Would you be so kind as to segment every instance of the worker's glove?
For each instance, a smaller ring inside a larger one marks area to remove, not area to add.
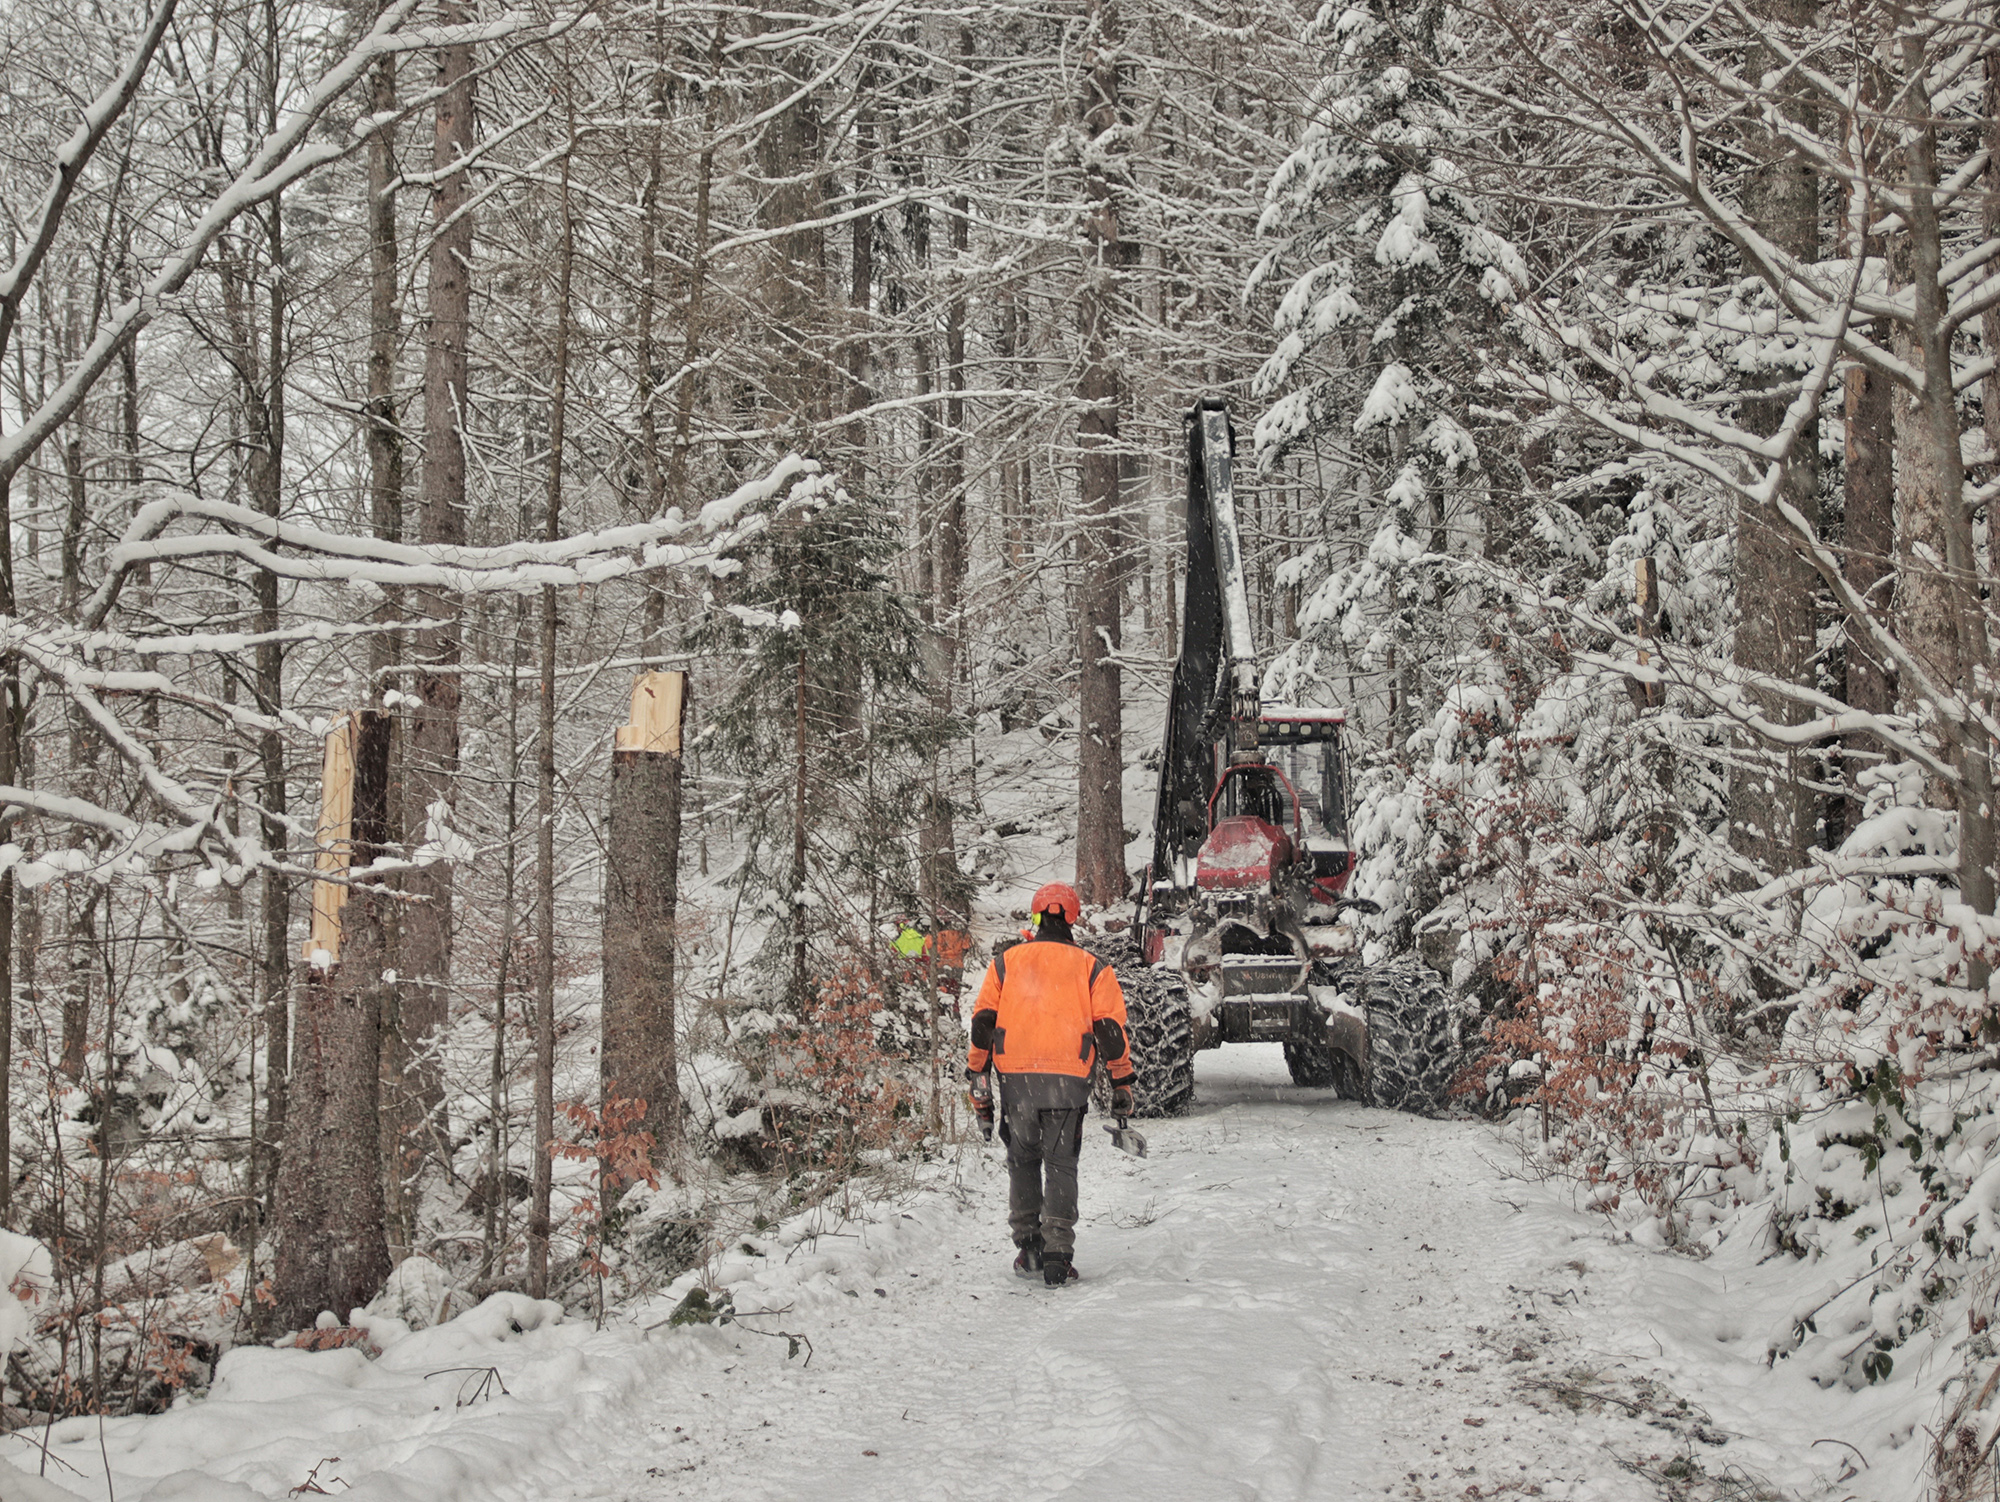
[[[1133,1114],[1134,1104],[1131,1083],[1114,1084],[1111,1094],[1111,1112],[1115,1117],[1128,1118]]]

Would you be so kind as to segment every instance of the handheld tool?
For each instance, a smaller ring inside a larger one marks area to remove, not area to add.
[[[1105,1124],[1103,1129],[1109,1134],[1114,1147],[1133,1156],[1143,1158],[1147,1156],[1148,1148],[1146,1138],[1138,1131],[1129,1127],[1129,1118],[1120,1116],[1116,1125]]]

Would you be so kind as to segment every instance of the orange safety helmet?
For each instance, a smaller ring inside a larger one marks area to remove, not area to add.
[[[1031,902],[1031,911],[1035,913],[1054,912],[1069,923],[1074,924],[1080,916],[1080,900],[1077,893],[1070,885],[1059,882],[1050,882],[1040,887],[1035,893]]]

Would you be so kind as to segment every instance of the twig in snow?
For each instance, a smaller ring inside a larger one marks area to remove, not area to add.
[[[287,1493],[287,1497],[295,1497],[306,1494],[332,1495],[326,1489],[318,1484],[316,1479],[319,1471],[325,1464],[336,1463],[339,1459],[338,1455],[323,1458],[315,1464],[305,1480]],[[352,1488],[343,1478],[333,1477],[344,1487]]]
[[[1864,1454],[1855,1446],[1849,1442],[1831,1438],[1823,1438],[1814,1441],[1812,1445],[1829,1444],[1841,1445],[1852,1451],[1861,1461],[1862,1467],[1866,1468],[1870,1465]]]
[[[742,1315],[736,1318],[737,1327],[745,1332],[775,1339],[787,1340],[787,1360],[796,1356],[801,1346],[806,1350],[806,1358],[801,1369],[809,1368],[813,1353],[813,1347],[809,1338],[802,1333],[779,1331],[765,1331],[754,1329],[741,1323]],[[790,1312],[784,1311],[763,1311],[769,1313]]]
[[[48,1449],[49,1435],[56,1417],[52,1407],[47,1414],[42,1436],[39,1443],[18,1430],[7,1437],[21,1438],[23,1442],[40,1449],[41,1465],[38,1474],[45,1477],[47,1464],[51,1459],[57,1464],[80,1478],[85,1474],[59,1454],[55,1454]],[[28,1416],[31,1421],[33,1416],[31,1411]]]
[[[497,1385],[500,1395],[512,1396],[495,1366],[467,1366],[447,1368],[425,1374],[425,1380],[438,1376],[456,1373],[481,1374],[478,1383],[474,1386],[470,1396],[465,1395],[468,1378],[462,1380],[454,1408],[463,1408],[476,1403],[492,1395],[491,1389]]]

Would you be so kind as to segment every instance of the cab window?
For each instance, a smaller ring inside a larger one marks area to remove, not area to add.
[[[1235,773],[1226,783],[1220,811],[1227,816],[1247,816],[1261,819],[1290,834],[1294,823],[1292,800],[1281,780],[1269,770],[1258,768]]]
[[[1297,792],[1306,836],[1345,836],[1344,799],[1337,747],[1330,741],[1283,747],[1274,752],[1273,761],[1291,780]]]

